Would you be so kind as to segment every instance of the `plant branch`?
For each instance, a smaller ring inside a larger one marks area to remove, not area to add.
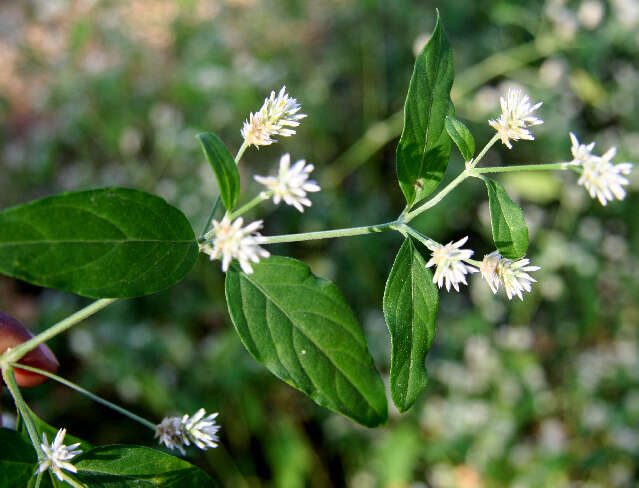
[[[12,366],[5,363],[2,368],[2,376],[14,400],[17,409],[25,424],[30,439],[37,454],[38,460],[42,459],[43,455],[40,445],[39,435],[36,427],[31,418],[29,410],[23,398],[16,382],[14,372]]]
[[[355,236],[387,231],[392,229],[401,222],[393,221],[387,223],[368,226],[329,230],[327,231],[322,231],[274,236],[264,236],[259,239],[259,244],[269,244],[293,242],[332,238]]]
[[[154,431],[156,430],[156,425],[149,421],[115,404],[92,393],[76,384],[50,372],[37,368],[20,364],[11,364],[11,366],[43,375],[68,387],[86,396],[94,401],[114,410],[149,428]]]
[[[4,366],[4,364],[17,362],[27,353],[41,344],[63,332],[117,300],[118,299],[100,299],[95,301],[91,304],[66,318],[27,341],[5,352],[0,358],[0,363]]]
[[[403,217],[403,222],[409,222],[420,214],[436,205],[449,193],[469,176],[468,170],[465,170],[454,179],[436,195],[411,212],[406,213]]]
[[[559,170],[567,170],[574,165],[570,162],[560,162],[558,163],[538,164],[506,166],[490,167],[475,168],[469,171],[471,176],[476,176],[477,174],[490,173],[515,172],[524,171],[536,171]]]
[[[244,205],[233,212],[229,215],[229,219],[233,220],[245,213],[252,208],[264,201],[269,199],[272,195],[273,191],[271,190],[261,192],[253,199]]]

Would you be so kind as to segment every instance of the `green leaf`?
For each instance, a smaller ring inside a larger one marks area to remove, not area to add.
[[[445,124],[446,130],[453,141],[457,146],[461,153],[465,161],[469,161],[473,158],[475,151],[475,141],[467,126],[457,119],[449,115],[446,119]]]
[[[246,275],[233,266],[226,276],[226,295],[231,318],[244,345],[257,361],[263,364],[276,376],[309,396],[320,405],[342,414],[366,426],[377,426],[387,421],[387,406],[383,384],[369,353],[365,339],[354,315],[337,288],[328,281],[314,276],[307,265],[294,259],[274,256],[254,266],[254,273]]]
[[[231,211],[236,204],[240,193],[240,175],[236,164],[232,156],[225,145],[215,134],[209,133],[201,133],[197,135],[202,147],[205,155],[208,161],[216,175],[220,190],[221,199],[227,210]]]
[[[487,187],[489,199],[489,205],[491,217],[493,238],[496,246],[502,256],[511,259],[517,259],[523,257],[528,249],[529,239],[528,229],[521,209],[510,198],[502,186],[495,181],[488,178],[483,178]]]
[[[37,466],[36,463],[37,458],[33,446],[21,436],[18,432],[4,428],[0,428],[0,488],[26,487],[32,478]]]
[[[114,445],[97,447],[79,456],[72,461],[78,470],[76,478],[90,487],[115,488],[204,488],[217,486],[213,480],[205,473],[196,467],[181,459],[159,451],[145,447],[137,446]]]
[[[445,119],[447,115],[454,115],[454,107],[450,98],[450,93],[454,79],[453,54],[437,12],[437,23],[431,38],[416,60],[407,95],[404,114],[404,127],[396,152],[396,160],[399,183],[409,206],[432,192],[439,184],[445,173],[451,153],[451,142],[445,130]]]
[[[166,288],[180,281],[196,262],[198,247],[192,228],[183,214],[160,198],[144,192],[121,188],[102,189],[61,194],[10,208],[0,212],[0,272],[37,285],[55,288],[93,298],[126,298],[150,294]]]
[[[427,377],[425,367],[425,358],[431,346],[435,331],[435,320],[438,307],[438,291],[432,279],[432,274],[426,267],[426,262],[408,237],[399,250],[387,281],[383,301],[384,316],[390,332],[392,345],[390,381],[392,399],[400,412],[404,412],[412,406],[427,384]]]

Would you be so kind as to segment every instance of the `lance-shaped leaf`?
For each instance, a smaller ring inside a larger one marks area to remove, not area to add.
[[[94,298],[124,298],[150,294],[166,288],[180,281],[195,263],[198,253],[198,246],[191,226],[181,211],[169,205],[161,198],[144,192],[121,188],[107,188],[96,190],[66,193],[42,199],[0,211],[0,272],[37,285],[59,289]]]
[[[475,142],[473,137],[468,128],[461,121],[451,116],[447,116],[445,124],[446,130],[449,135],[460,151],[465,161],[470,161],[474,155],[475,151]]]
[[[420,395],[427,383],[427,376],[425,368],[425,358],[431,346],[435,331],[435,321],[438,305],[438,291],[432,280],[432,273],[425,267],[426,262],[408,237],[399,250],[387,281],[383,301],[384,316],[390,332],[392,345],[390,380],[391,396],[398,409],[403,412],[409,409]]]
[[[205,156],[216,175],[220,191],[220,195],[223,203],[227,210],[231,211],[236,204],[240,193],[240,175],[236,164],[232,156],[225,145],[215,134],[209,133],[201,133],[196,136],[201,143]]]
[[[396,152],[397,173],[400,186],[409,205],[425,197],[438,186],[446,170],[451,155],[451,143],[445,129],[445,119],[447,115],[454,115],[454,107],[450,98],[450,94],[454,77],[452,49],[447,39],[438,14],[436,26],[431,38],[416,60],[405,104],[403,131]]]
[[[387,407],[383,383],[375,367],[362,332],[352,311],[337,288],[328,281],[314,276],[307,265],[294,259],[275,256],[254,265],[254,273],[246,275],[233,266],[226,276],[226,295],[231,318],[242,341],[252,356],[279,378],[308,395],[318,404],[349,417],[362,424],[371,427],[377,426],[387,421]]]
[[[529,234],[522,210],[510,198],[503,187],[495,181],[488,178],[483,178],[485,182],[488,192],[492,227],[492,233],[495,244],[501,255],[510,259],[518,259],[525,255],[529,242]]]

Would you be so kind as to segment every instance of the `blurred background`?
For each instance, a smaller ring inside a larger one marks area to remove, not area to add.
[[[499,115],[498,97],[508,85],[517,84],[543,105],[538,112],[546,124],[535,128],[536,142],[517,142],[512,151],[496,146],[486,158],[486,164],[570,161],[570,129],[584,142],[596,141],[598,152],[617,145],[619,161],[639,162],[639,0],[530,1],[288,0],[26,0],[0,3],[0,209],[62,191],[118,185],[154,192],[182,210],[199,231],[218,189],[194,136],[201,131],[216,132],[234,153],[241,143],[240,126],[270,92],[285,84],[308,115],[295,136],[246,154],[241,165],[245,199],[258,191],[251,175],[271,173],[284,151],[316,165],[315,177],[323,188],[305,214],[267,204],[252,216],[265,219],[265,235],[383,222],[394,218],[404,206],[394,175],[394,152],[402,123],[401,112],[415,55],[429,38],[438,6],[454,49],[456,73],[454,96],[458,117],[467,122],[480,148],[493,135],[486,121]],[[428,357],[429,387],[404,417],[392,410],[388,425],[371,431],[324,409],[273,377],[244,350],[226,313],[220,265],[202,258],[183,283],[156,295],[116,303],[50,343],[59,358],[63,376],[156,422],[168,414],[192,413],[200,407],[220,412],[222,446],[209,452],[189,451],[189,457],[225,486],[238,487],[572,487],[632,487],[639,481],[639,192],[639,171],[635,169],[627,199],[601,207],[577,184],[575,174],[531,173],[498,178],[524,209],[531,233],[530,259],[542,268],[532,294],[523,303],[492,295],[486,284],[475,279],[461,294],[442,293],[434,345]],[[380,310],[385,280],[402,236],[385,234],[270,248],[307,261],[316,274],[335,281],[357,313],[378,367],[387,381],[391,342]],[[33,409],[47,421],[93,443],[155,444],[148,430],[58,385],[48,384],[25,393]],[[478,257],[492,251],[486,193],[481,182],[469,181],[415,223],[420,230],[442,243],[468,235]],[[38,332],[88,303],[85,299],[0,277],[0,308]],[[454,150],[447,178],[462,170],[462,161]],[[4,394],[5,422],[11,400]]]

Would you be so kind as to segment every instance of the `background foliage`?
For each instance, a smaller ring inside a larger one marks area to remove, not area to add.
[[[536,142],[492,150],[486,162],[550,162],[569,158],[568,129],[603,149],[616,144],[621,160],[639,161],[638,81],[639,7],[636,0],[532,1],[392,1],[137,0],[106,2],[83,0],[27,0],[0,4],[0,204],[1,208],[65,190],[121,185],[157,193],[181,209],[198,229],[218,188],[194,135],[205,130],[217,133],[233,151],[240,147],[240,125],[270,91],[286,84],[308,115],[296,136],[246,155],[239,170],[266,175],[285,151],[314,163],[323,190],[303,216],[285,207],[264,214],[267,235],[388,221],[403,208],[403,196],[394,183],[394,154],[401,127],[401,110],[416,53],[433,29],[438,5],[454,50],[456,79],[453,89],[456,116],[468,125],[480,146],[492,135],[486,120],[498,114],[498,97],[507,78],[527,88],[533,100],[544,100]],[[531,174],[496,178],[523,206],[532,236],[528,256],[543,269],[537,274],[541,283],[524,303],[509,303],[478,281],[461,294],[441,294],[435,339],[427,361],[429,385],[405,417],[393,410],[388,426],[370,431],[321,408],[273,376],[244,350],[225,310],[223,274],[204,257],[185,281],[164,293],[117,303],[51,344],[61,361],[61,374],[152,419],[201,407],[220,412],[223,446],[207,453],[191,452],[191,458],[226,486],[481,487],[633,486],[639,476],[639,279],[637,211],[639,182],[634,172],[630,197],[603,208],[576,185],[574,175]],[[359,317],[378,368],[387,376],[390,365],[389,338],[381,310],[384,283],[402,236],[383,234],[271,248],[307,261],[315,273],[335,281]],[[58,386],[49,384],[26,393],[33,409],[49,422],[93,443],[150,442],[148,431]],[[481,182],[470,182],[420,219],[417,227],[443,243],[467,234],[478,253],[492,251],[488,202]],[[78,309],[86,300],[4,278],[0,280],[0,307],[37,331]],[[455,150],[448,176],[462,167]]]

